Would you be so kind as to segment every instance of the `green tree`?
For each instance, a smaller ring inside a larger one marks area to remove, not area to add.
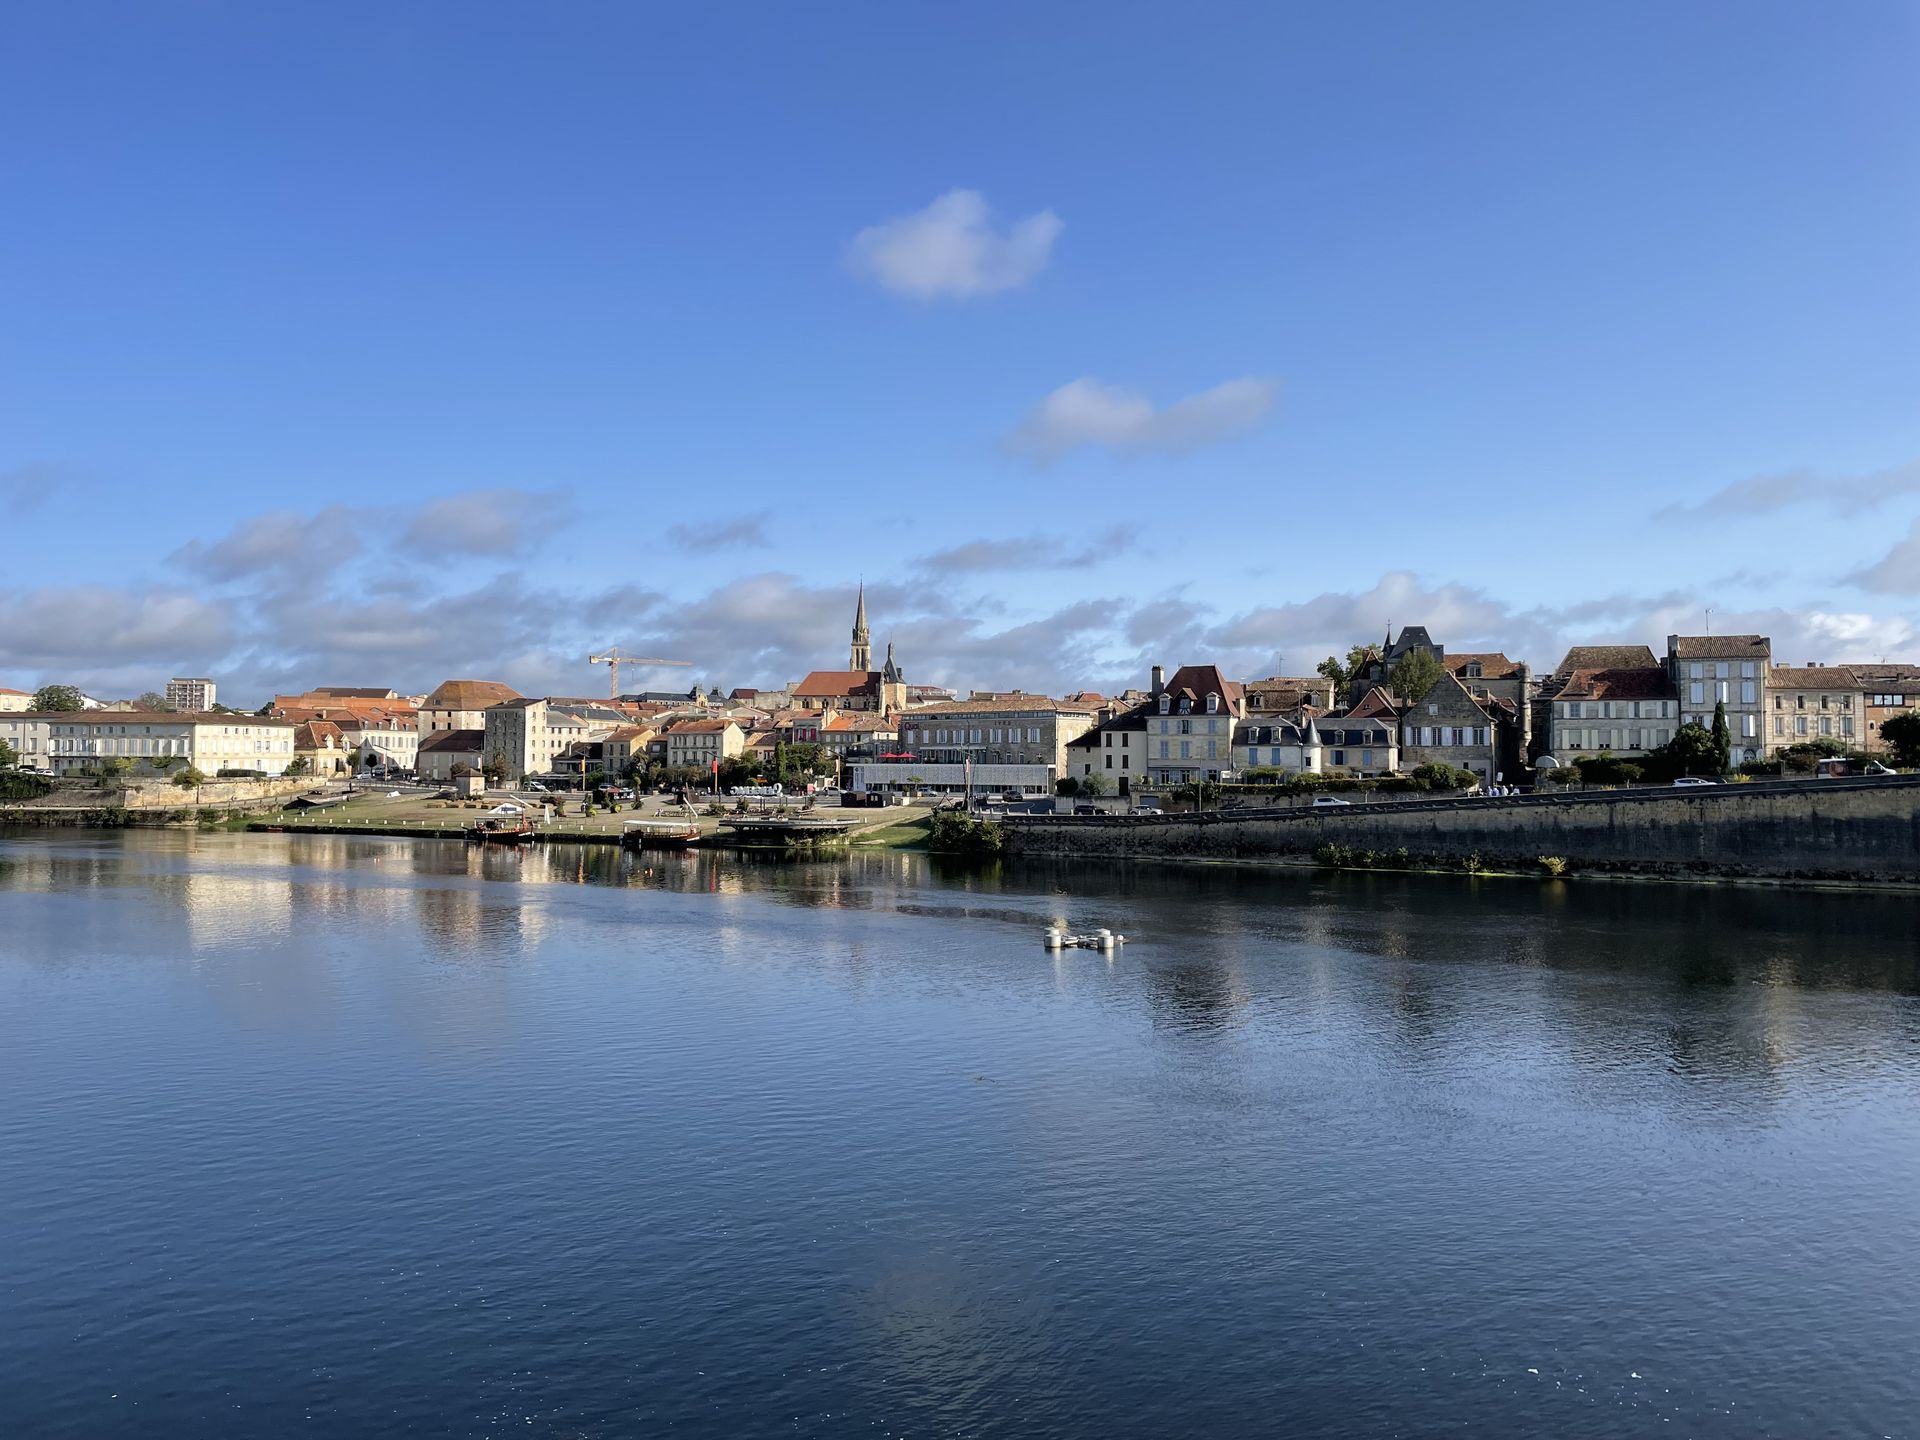
[[[1724,702],[1716,702],[1712,720],[1711,739],[1717,759],[1716,774],[1725,774],[1730,769],[1732,740],[1730,727]]]
[[[1072,798],[1078,796],[1081,792],[1081,782],[1073,776],[1062,776],[1056,782],[1056,795],[1065,798]]]
[[[1343,689],[1351,683],[1365,666],[1368,656],[1368,646],[1356,645],[1350,648],[1344,663],[1333,656],[1329,656],[1316,667],[1316,672],[1334,682],[1335,686]]]
[[[0,740],[0,771],[11,771],[17,768],[19,760],[18,752],[5,740]]]
[[[482,771],[490,784],[499,785],[508,777],[508,766],[504,756],[497,753],[485,761]]]
[[[37,711],[61,713],[72,713],[81,711],[84,707],[84,702],[80,691],[74,686],[63,684],[50,684],[41,687],[34,693],[31,707]]]
[[[1903,766],[1920,765],[1920,711],[1909,710],[1884,720],[1881,725],[1881,736],[1892,749],[1896,762]]]
[[[138,710],[155,712],[171,712],[175,709],[164,694],[150,690],[141,694],[133,703]]]
[[[1720,754],[1708,729],[1696,723],[1689,723],[1682,726],[1671,742],[1646,756],[1643,768],[1648,779],[1657,781],[1689,776],[1706,776],[1719,774]]]
[[[309,772],[310,764],[306,756],[295,756],[293,760],[288,764],[283,773],[288,776],[293,777],[304,776]]]
[[[1444,666],[1426,649],[1416,649],[1410,651],[1395,665],[1389,675],[1389,687],[1394,695],[1405,702],[1414,703],[1424,700],[1445,673]]]
[[[1091,772],[1080,780],[1080,793],[1089,798],[1097,798],[1107,793],[1108,783],[1103,773]]]
[[[197,788],[205,782],[206,776],[196,767],[189,765],[173,775],[172,780],[174,784],[185,789]]]

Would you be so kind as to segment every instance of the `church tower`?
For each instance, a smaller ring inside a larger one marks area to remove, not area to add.
[[[857,672],[871,672],[871,650],[868,624],[864,599],[864,582],[860,588],[852,631],[849,670]]]

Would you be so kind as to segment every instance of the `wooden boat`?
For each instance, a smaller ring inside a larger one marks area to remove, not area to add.
[[[688,849],[699,842],[701,834],[696,822],[689,818],[684,820],[627,821],[623,824],[620,840],[622,849],[633,851],[645,849]]]
[[[489,844],[515,844],[527,842],[535,838],[535,828],[532,820],[524,814],[514,815],[490,815],[482,818],[465,829],[465,838],[468,843]]]

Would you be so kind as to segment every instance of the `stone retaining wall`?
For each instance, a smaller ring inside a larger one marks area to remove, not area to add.
[[[1542,855],[1560,856],[1578,870],[1845,880],[1920,881],[1920,776],[1888,779],[1733,785],[1687,790],[1644,790],[1485,799],[1464,799],[1170,816],[1011,817],[1006,823],[1009,851],[1018,854],[1100,857],[1274,858],[1308,856],[1324,843],[1452,863],[1475,854],[1489,868],[1533,869]]]

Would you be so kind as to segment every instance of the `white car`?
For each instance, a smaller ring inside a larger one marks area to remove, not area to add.
[[[1691,776],[1685,776],[1675,779],[1672,783],[1675,788],[1688,788],[1712,786],[1718,782],[1707,778]]]
[[[1349,806],[1351,802],[1343,798],[1332,795],[1318,795],[1313,798],[1312,805],[1318,807]]]

